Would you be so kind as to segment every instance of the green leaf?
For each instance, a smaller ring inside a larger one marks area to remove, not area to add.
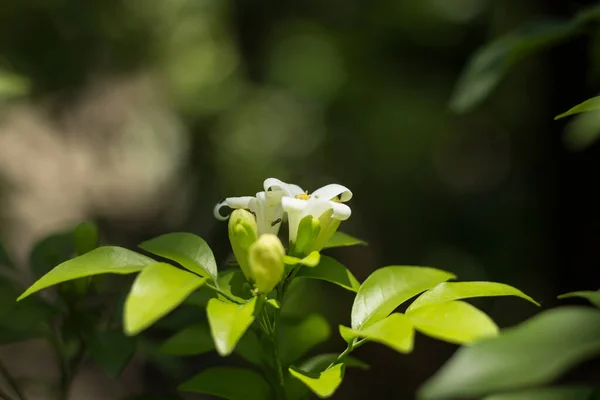
[[[240,339],[253,322],[255,318],[256,296],[246,303],[241,305],[226,302],[216,299],[210,299],[206,310],[213,340],[218,353],[222,356],[226,356],[232,353],[236,345]]]
[[[99,331],[94,332],[92,336],[86,339],[87,349],[95,362],[111,377],[115,378],[119,377],[125,367],[133,356],[136,350],[137,341],[133,338],[125,336],[121,331]]]
[[[297,257],[289,256],[288,255],[284,256],[284,262],[289,265],[296,265],[300,264],[309,267],[314,267],[318,265],[321,257],[319,251],[312,251],[309,255],[301,259]]]
[[[229,400],[265,400],[270,398],[270,394],[269,387],[260,374],[251,370],[234,367],[213,367],[205,370],[179,386],[178,390],[199,393],[217,396]]]
[[[265,302],[271,306],[276,309],[280,309],[281,308],[281,304],[276,299],[272,298],[269,299]]]
[[[241,269],[237,268],[232,268],[219,274],[218,281],[219,288],[229,294],[233,298],[240,303],[245,303],[252,297],[251,288]]]
[[[362,245],[366,246],[368,243],[360,239],[351,236],[345,233],[338,231],[336,231],[323,248],[324,249],[340,247],[345,247],[349,246]]]
[[[205,323],[201,323],[199,324],[191,325],[178,332],[165,341],[161,347],[160,352],[167,354],[183,356],[187,356],[203,354],[214,350],[214,347],[209,326]]]
[[[156,261],[148,257],[120,247],[107,246],[100,247],[86,254],[65,262],[59,265],[47,273],[24,292],[17,300],[20,300],[38,291],[53,285],[67,281],[83,277],[107,273],[118,274],[128,274],[140,271],[148,265],[156,263]]]
[[[411,311],[421,306],[430,304],[462,299],[478,297],[497,296],[517,296],[529,301],[539,306],[537,302],[519,290],[509,285],[492,282],[443,282],[422,294],[408,307],[407,312]]]
[[[264,362],[263,361],[265,356],[264,351],[264,347],[256,334],[253,330],[247,330],[245,334],[240,339],[235,347],[235,353],[247,361],[251,363],[259,366],[263,366]]]
[[[498,337],[479,341],[468,347],[462,347],[451,358],[420,390],[421,399],[435,399],[461,397],[478,398],[485,395],[505,390],[514,390],[547,383],[555,379],[576,364],[600,354],[600,311],[587,307],[562,307],[546,311],[515,327],[504,330]]]
[[[32,249],[29,256],[29,265],[35,277],[40,278],[58,265],[66,261],[75,256],[75,250],[72,232],[62,232],[50,235],[42,239],[35,244]]]
[[[554,120],[557,120],[565,117],[584,112],[596,111],[600,111],[600,95],[589,99],[573,107],[567,111],[555,117]]]
[[[596,307],[600,308],[600,291],[577,291],[568,293],[558,296],[558,299],[562,299],[574,297],[579,297],[584,298],[591,302]]]
[[[412,297],[445,281],[456,277],[448,272],[428,267],[406,266],[389,266],[377,270],[371,274],[359,288],[352,308],[351,321],[352,329],[359,330],[388,316],[397,307]]]
[[[182,303],[188,295],[205,283],[206,279],[177,268],[169,264],[163,263],[156,263],[146,267],[137,277],[133,284],[125,302],[124,317],[124,330],[129,335],[134,335],[148,327]]]
[[[568,22],[546,20],[526,25],[515,32],[486,45],[475,53],[462,73],[453,92],[450,103],[451,109],[460,113],[468,111],[485,99],[498,84],[508,71],[510,67],[532,54],[538,53],[554,44],[575,34],[577,26]]]
[[[459,344],[470,343],[476,340],[498,335],[498,328],[492,319],[483,312],[475,307],[462,301],[450,301],[452,302],[436,303],[423,306],[405,314],[414,325],[415,329],[429,336],[450,342]]]
[[[521,391],[499,394],[488,396],[483,399],[485,400],[590,400],[594,399],[593,395],[598,394],[598,390],[592,387],[577,386],[573,387],[554,387],[530,389]]]
[[[29,93],[31,89],[31,84],[30,80],[23,76],[10,71],[3,68],[0,72],[0,100],[6,100],[15,97],[19,97],[25,95]]]
[[[300,277],[324,280],[338,285],[350,291],[357,292],[360,286],[359,282],[347,268],[333,258],[326,256],[321,256],[321,260],[318,266],[314,268],[303,268],[297,273],[296,277],[300,278]]]
[[[377,342],[385,345],[401,353],[411,353],[414,343],[414,330],[413,325],[409,318],[400,313],[392,313],[391,315],[361,330],[356,330],[340,325],[339,329],[341,335],[345,341],[349,343],[356,338],[366,338],[371,341]]]
[[[278,338],[279,342],[280,356],[282,363],[286,366],[294,362],[304,355],[315,346],[326,341],[330,337],[331,331],[329,324],[325,318],[318,314],[313,314],[301,321],[294,323],[290,321],[283,321],[280,334]]]
[[[328,370],[318,373],[312,373],[303,371],[294,367],[290,367],[289,370],[290,374],[295,378],[299,380],[303,383],[320,398],[328,398],[332,396],[343,380],[344,372],[344,365],[340,363],[335,365]]]
[[[98,242],[99,234],[97,225],[89,220],[78,225],[75,229],[73,234],[75,251],[78,255],[82,255],[87,253],[93,250],[98,246]]]
[[[217,280],[217,265],[212,251],[207,243],[200,237],[190,233],[177,232],[163,235],[140,244],[141,248],[151,253],[174,261],[180,264],[187,269],[202,276]]]
[[[2,243],[0,243],[0,266],[5,266],[9,267],[14,268],[14,265],[8,253]]]

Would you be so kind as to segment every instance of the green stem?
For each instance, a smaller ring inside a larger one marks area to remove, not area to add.
[[[68,359],[64,353],[62,340],[59,333],[57,329],[51,327],[50,337],[49,338],[59,362],[60,374],[59,397],[60,400],[67,400],[68,396],[69,389],[69,385],[71,380],[71,373]]]
[[[232,302],[239,304],[243,304],[238,300],[233,297],[229,294],[217,287],[208,283],[206,283],[206,286],[210,288],[216,292],[222,295]]]
[[[347,345],[347,347],[326,369],[327,370],[331,368],[343,360],[343,358],[350,354],[351,352],[359,347],[367,341],[367,337],[362,339],[358,339],[360,340],[355,339]]]
[[[25,396],[20,389],[18,384],[14,378],[9,372],[7,368],[0,362],[0,373],[4,378],[15,394],[18,400],[25,400]],[[10,400],[12,396],[8,396],[5,392],[1,394],[9,400]]]

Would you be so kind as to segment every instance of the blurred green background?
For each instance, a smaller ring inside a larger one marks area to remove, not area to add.
[[[340,229],[368,241],[371,246],[332,251],[361,280],[376,268],[391,264],[428,265],[455,272],[462,280],[494,280],[514,285],[551,307],[557,294],[577,289],[597,289],[597,220],[597,197],[591,194],[599,164],[598,145],[576,153],[563,144],[563,122],[552,122],[552,117],[593,95],[599,58],[595,39],[575,38],[513,67],[490,98],[473,111],[458,116],[447,105],[461,70],[476,48],[536,17],[567,18],[592,2],[460,0],[448,1],[341,0],[282,2],[271,0],[168,0],[157,2],[134,0],[11,0],[0,2],[0,239],[23,272],[23,282],[32,281],[25,268],[32,245],[42,238],[88,218],[100,221],[103,242],[131,247],[163,232],[186,230],[206,238],[221,261],[229,254],[226,225],[213,219],[212,206],[223,197],[255,194],[264,179],[273,176],[311,190],[335,181],[353,190],[352,217]],[[356,354],[373,367],[368,371],[350,371],[335,399],[361,399],[378,392],[377,398],[412,398],[415,389],[449,357],[456,347],[418,336],[415,353],[405,357],[373,343]],[[92,370],[73,399],[112,399],[145,387],[174,386],[167,363],[161,368],[140,362],[117,383]],[[336,287],[312,282],[303,294],[306,308],[324,311],[332,321],[332,338],[319,349],[342,350],[343,342],[337,335],[337,323],[348,323],[352,296]],[[500,298],[479,303],[502,327],[517,324],[538,310],[517,300]],[[11,347],[0,353],[6,364],[32,378],[40,377],[40,352]],[[171,376],[187,378],[217,358],[213,356],[184,365]]]

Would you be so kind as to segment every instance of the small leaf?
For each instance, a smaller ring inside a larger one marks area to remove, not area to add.
[[[345,233],[338,231],[336,231],[323,248],[324,249],[360,245],[366,246],[368,243],[360,239],[351,236]]]
[[[29,79],[24,76],[8,70],[2,69],[0,72],[0,100],[6,100],[11,98],[18,97],[28,94],[31,90],[31,83]]]
[[[218,282],[219,288],[229,294],[233,298],[240,303],[245,303],[252,297],[251,290],[247,280],[239,268],[231,268],[231,269],[221,272],[218,277]]]
[[[317,372],[325,370],[332,362],[336,361],[338,357],[338,353],[327,353],[325,354],[320,354],[312,357],[299,364],[299,369],[303,371],[310,372]],[[345,367],[355,367],[361,369],[366,370],[370,368],[370,366],[362,361],[352,356],[349,355],[342,358],[342,362]]]
[[[498,328],[491,318],[480,310],[469,304],[461,301],[450,301],[452,302],[436,303],[422,306],[406,314],[414,325],[417,330],[432,337],[454,343],[460,344],[469,343],[482,338],[494,336],[498,334]]]
[[[284,258],[284,262],[289,265],[296,265],[300,264],[309,267],[314,267],[318,265],[321,257],[319,251],[313,251],[307,256],[301,259],[296,257],[286,255]]]
[[[340,363],[335,365],[328,370],[318,373],[310,373],[292,367],[288,368],[291,375],[302,382],[314,392],[319,398],[328,398],[332,396],[343,380],[344,370],[344,365]]]
[[[371,274],[359,288],[352,309],[351,320],[353,329],[359,330],[388,316],[397,307],[412,297],[445,281],[456,277],[448,272],[428,267],[406,266],[389,266],[377,270]]]
[[[343,326],[339,327],[341,336],[349,343],[357,337],[366,338],[371,341],[377,342],[385,345],[401,353],[411,353],[414,343],[414,330],[412,322],[404,314],[398,313],[392,313],[391,315],[361,330],[356,330]]]
[[[29,256],[29,265],[35,277],[39,278],[43,276],[58,265],[70,259],[75,256],[75,251],[73,237],[73,232],[67,232],[55,233],[44,238],[37,242],[33,247]]]
[[[573,107],[567,111],[555,117],[554,120],[557,120],[565,117],[584,112],[596,111],[600,111],[600,95],[589,99]]]
[[[0,243],[0,266],[5,266],[9,267],[14,268],[14,265],[6,249],[3,245],[4,244]]]
[[[260,374],[251,370],[234,367],[213,367],[205,370],[179,386],[178,390],[199,393],[217,396],[229,400],[265,400],[270,398],[269,386],[265,381]]]
[[[20,300],[38,291],[53,285],[67,281],[83,277],[107,273],[118,274],[130,274],[141,270],[146,266],[157,262],[150,258],[135,252],[119,247],[105,246],[107,247],[100,247],[86,254],[65,262],[59,265],[47,273],[24,292],[17,300]]]
[[[75,229],[73,235],[74,245],[77,255],[82,255],[87,253],[95,249],[98,245],[98,240],[99,236],[97,224],[87,221],[78,225]]]
[[[498,337],[483,340],[459,349],[451,358],[420,390],[420,399],[436,399],[461,397],[476,398],[504,390],[514,390],[543,384],[553,380],[578,363],[600,354],[600,311],[587,307],[570,307],[566,306],[546,311],[515,327],[504,330]]]
[[[199,275],[217,280],[217,268],[215,259],[212,251],[206,242],[200,237],[190,233],[177,232],[163,235],[140,244],[141,248],[151,253],[168,259],[177,262],[187,269]]]
[[[201,323],[186,327],[165,341],[161,347],[160,352],[167,354],[183,356],[187,356],[203,354],[212,351],[214,348],[209,326],[205,323]]]
[[[304,355],[315,346],[326,341],[330,337],[331,331],[329,324],[325,318],[318,314],[312,314],[303,320],[296,323],[290,323],[290,321],[284,321],[288,323],[282,324],[281,334],[279,336],[280,357],[282,362],[286,366],[294,362]]]
[[[119,331],[99,331],[94,333],[91,337],[87,338],[86,343],[88,351],[93,359],[110,377],[115,378],[119,377],[123,370],[135,353],[137,342],[134,338],[128,337]]]
[[[276,309],[280,309],[281,307],[280,303],[276,299],[272,298],[269,299],[265,302],[270,305],[274,308]]]
[[[156,263],[146,267],[137,277],[133,284],[125,302],[124,319],[124,330],[129,335],[134,335],[148,327],[182,303],[188,295],[205,283],[205,279],[165,263]]]
[[[492,282],[443,282],[422,294],[408,307],[407,312],[415,309],[421,306],[429,304],[469,298],[493,296],[517,296],[529,301],[539,306],[537,302],[519,290],[509,285]]]
[[[319,265],[314,268],[302,268],[295,277],[301,278],[300,277],[324,280],[338,285],[348,290],[356,292],[361,285],[351,272],[344,266],[333,258],[326,256],[322,256]]]
[[[600,308],[600,291],[577,291],[568,293],[558,296],[558,299],[562,299],[574,297],[578,297],[585,298],[595,306]]]
[[[226,356],[232,353],[236,345],[240,339],[253,322],[255,317],[256,297],[246,303],[241,305],[226,302],[216,299],[210,299],[206,310],[213,340],[218,353],[222,356]]]
[[[573,386],[575,387],[553,387],[529,389],[521,391],[498,394],[485,397],[483,400],[591,400],[597,398],[592,396],[599,393],[595,387]]]

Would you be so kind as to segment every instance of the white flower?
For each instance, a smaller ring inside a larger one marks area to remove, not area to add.
[[[225,206],[235,209],[247,209],[256,215],[258,230],[258,236],[267,233],[277,234],[281,225],[284,213],[281,202],[282,197],[287,196],[293,197],[305,193],[299,186],[285,183],[278,179],[274,178],[269,178],[264,181],[264,191],[258,192],[255,197],[249,196],[226,198],[215,206],[214,211],[215,217],[220,220],[225,220],[230,216],[223,216],[219,211]]]
[[[303,193],[292,196],[287,195],[282,197],[281,202],[283,210],[288,213],[289,233],[289,239],[293,244],[296,240],[300,221],[304,218],[309,215],[317,219],[321,219],[321,233],[318,241],[320,245],[324,245],[335,231],[340,222],[349,218],[351,214],[351,208],[342,203],[352,199],[352,192],[347,188],[338,184],[329,184],[315,191],[311,195]]]

